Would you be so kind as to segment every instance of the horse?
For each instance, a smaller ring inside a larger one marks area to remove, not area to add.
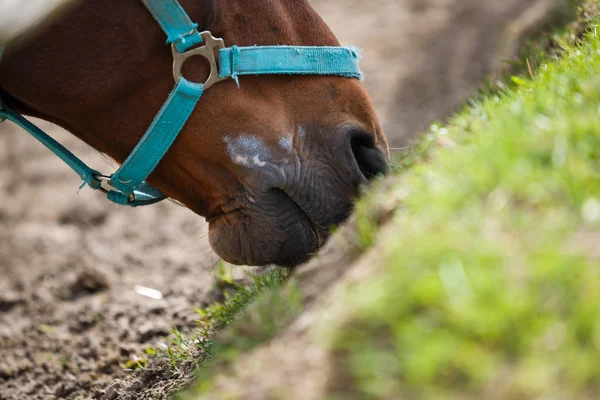
[[[359,80],[335,76],[264,75],[239,77],[221,82],[205,92],[174,142],[147,179],[151,186],[208,220],[210,245],[221,258],[233,264],[294,266],[307,261],[330,236],[332,228],[346,220],[361,189],[373,177],[386,172],[389,159],[387,142],[368,94]],[[8,107],[22,114],[43,119],[60,126],[97,150],[122,163],[135,148],[173,86],[172,54],[156,21],[140,1],[106,0],[101,2],[82,0],[75,2],[35,32],[11,41],[5,49],[0,68],[0,97]],[[340,46],[339,42],[307,0],[180,0],[180,5],[202,30],[238,46]],[[205,82],[212,67],[199,56],[188,60],[182,67],[185,78],[197,82]]]

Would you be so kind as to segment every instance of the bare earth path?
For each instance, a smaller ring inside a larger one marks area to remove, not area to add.
[[[128,375],[122,366],[148,346],[155,346],[176,326],[186,331],[194,325],[194,306],[201,306],[206,299],[213,281],[211,266],[217,259],[207,245],[205,222],[188,210],[167,202],[150,208],[134,210],[112,206],[98,195],[84,188],[77,196],[78,178],[44,148],[23,132],[3,124],[1,128],[0,145],[0,399],[85,399],[113,380]],[[50,127],[50,132],[100,169],[108,171],[115,166],[56,128]],[[163,300],[155,300],[135,293],[135,285],[153,288],[163,293]]]

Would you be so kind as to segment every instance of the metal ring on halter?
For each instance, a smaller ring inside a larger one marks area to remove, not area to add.
[[[153,189],[144,182],[144,185],[146,185],[146,189],[141,191],[136,190],[127,197],[127,201],[130,203],[133,203],[137,201],[148,204],[152,204],[163,199],[167,197],[154,189],[156,193],[149,193],[147,189]],[[106,194],[116,191],[112,189],[111,181],[113,178],[112,174],[111,176],[104,175],[100,173],[94,174],[94,178],[102,183],[105,183],[110,187],[108,188],[101,186],[97,189]],[[148,201],[149,198],[152,201]]]
[[[213,37],[211,33],[206,31],[200,33],[205,45],[182,53],[179,52],[173,44],[172,46],[172,50],[174,62],[173,65],[173,75],[176,83],[179,83],[179,81],[182,76],[182,70],[184,62],[193,56],[202,56],[208,61],[210,68],[209,76],[203,85],[205,90],[217,83],[229,78],[227,77],[220,77],[217,62],[217,58],[215,55],[215,50],[216,52],[225,47],[223,39]]]
[[[107,176],[99,173],[97,173],[93,175],[94,179],[95,179],[101,182],[106,182],[107,184],[110,182],[111,176]],[[108,194],[110,190],[111,189],[108,189],[102,186],[101,186],[97,189],[106,194]]]

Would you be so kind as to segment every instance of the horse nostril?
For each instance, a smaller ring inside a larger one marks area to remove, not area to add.
[[[362,132],[351,136],[351,147],[353,155],[360,171],[365,178],[372,179],[378,175],[387,172],[388,166],[385,155],[380,149],[375,146],[372,136]]]

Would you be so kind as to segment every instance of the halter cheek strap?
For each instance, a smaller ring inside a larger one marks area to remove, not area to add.
[[[22,116],[4,106],[0,99],[0,121],[9,120],[23,128],[58,156],[78,174],[83,181],[82,187],[87,184],[91,189],[105,191],[109,200],[115,203],[134,207],[152,204],[167,198],[164,194],[144,182],[154,170],[174,142],[192,113],[205,90],[219,82],[231,78],[238,82],[238,77],[246,75],[323,75],[362,79],[363,75],[359,67],[359,52],[352,47],[282,46],[225,47],[223,40],[215,38],[208,32],[200,32],[176,0],[141,0],[167,35],[167,43],[171,44],[174,61],[173,74],[176,84],[173,90],[145,134],[126,160],[114,174],[106,176],[89,167],[64,147]],[[209,77],[204,83],[192,83],[183,78],[181,71],[186,60],[194,56],[201,56],[207,59],[211,69]]]
[[[120,168],[110,177],[109,184],[118,191],[109,190],[109,200],[124,205],[129,204],[137,199],[136,192],[159,163],[173,143],[194,109],[203,92],[203,85],[191,83],[184,78],[180,79],[143,137]]]

